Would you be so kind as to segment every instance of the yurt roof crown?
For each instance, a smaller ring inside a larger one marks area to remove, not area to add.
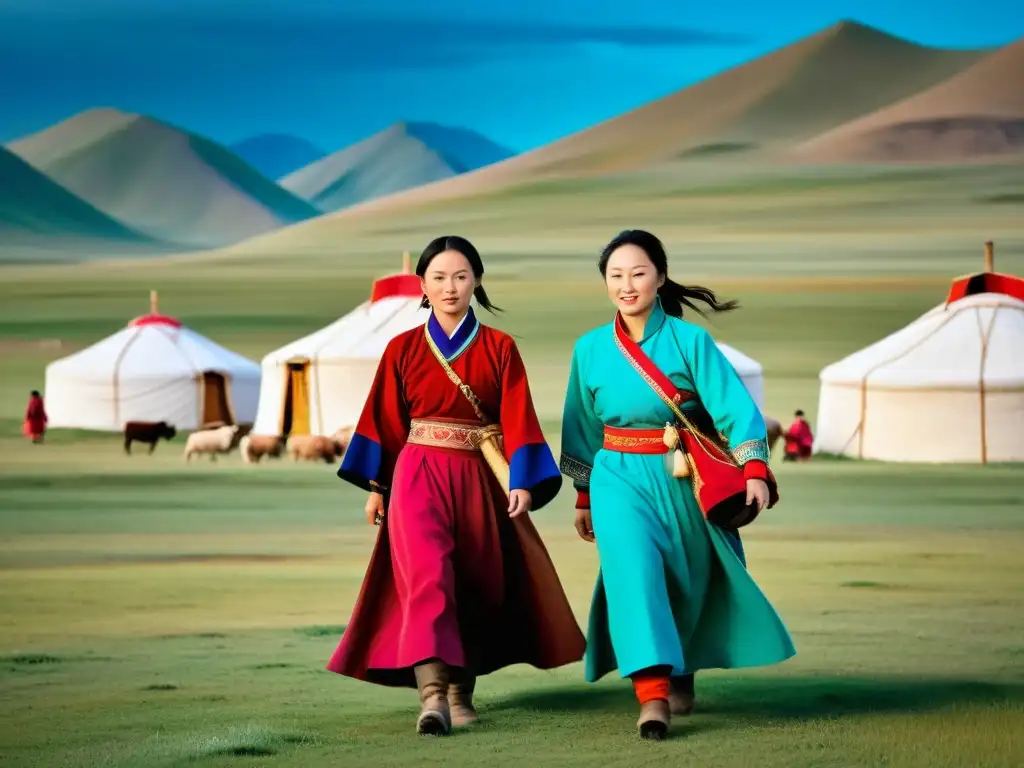
[[[155,290],[150,290],[150,313],[135,318],[128,323],[128,327],[138,327],[154,325],[161,325],[176,328],[180,328],[182,325],[178,319],[165,315],[159,313],[158,306],[158,292]]]
[[[412,272],[410,252],[406,251],[403,255],[401,273],[390,275],[374,280],[371,287],[370,301],[371,303],[388,298],[417,298],[423,295],[419,277]]]
[[[946,299],[946,305],[965,297],[982,293],[998,293],[1007,295],[1020,300],[1024,300],[1024,278],[1013,275],[998,273],[994,271],[994,241],[986,241],[985,246],[985,268],[983,272],[965,275],[954,280]]]

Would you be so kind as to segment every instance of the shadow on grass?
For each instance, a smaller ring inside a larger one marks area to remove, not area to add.
[[[966,680],[834,677],[793,677],[773,679],[701,680],[698,674],[696,713],[755,718],[806,718],[874,713],[919,713],[972,704],[1024,706],[1024,683],[999,684]],[[494,705],[494,710],[530,709],[557,712],[635,712],[636,705],[631,688],[624,682],[620,688],[553,689],[515,694]]]

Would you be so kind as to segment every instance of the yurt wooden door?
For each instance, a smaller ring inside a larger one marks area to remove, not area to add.
[[[202,427],[206,428],[233,424],[234,422],[227,396],[227,383],[223,374],[206,370],[202,375]]]
[[[286,373],[285,398],[282,420],[281,435],[310,435],[309,361],[288,362]]]

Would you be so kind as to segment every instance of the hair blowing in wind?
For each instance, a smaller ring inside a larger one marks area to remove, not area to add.
[[[633,245],[643,250],[654,266],[658,274],[665,277],[665,283],[657,290],[662,306],[666,314],[676,317],[682,317],[684,305],[692,309],[702,316],[707,317],[706,313],[692,301],[699,301],[705,304],[714,312],[724,312],[733,310],[739,307],[738,301],[732,300],[722,302],[711,289],[701,286],[679,284],[668,278],[667,253],[661,241],[650,232],[635,229],[622,231],[605,246],[600,257],[598,265],[602,276],[606,274],[608,259],[617,249],[625,245]]]

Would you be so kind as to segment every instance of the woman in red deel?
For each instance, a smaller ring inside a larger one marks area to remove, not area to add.
[[[42,397],[38,391],[33,390],[30,395],[22,428],[23,434],[35,443],[42,443],[48,420]]]
[[[812,455],[813,441],[813,434],[802,410],[796,410],[795,415],[795,420],[784,434],[785,442],[784,461],[808,461]]]

